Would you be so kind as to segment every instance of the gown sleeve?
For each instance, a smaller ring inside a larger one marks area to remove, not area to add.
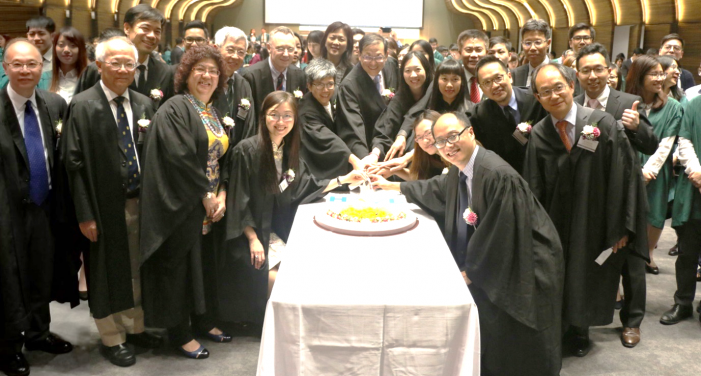
[[[255,221],[250,208],[251,200],[251,181],[252,155],[255,151],[245,147],[245,144],[238,144],[231,153],[230,168],[231,172],[230,177],[229,189],[227,193],[227,200],[226,231],[226,240],[232,240],[240,236],[244,233],[244,229],[249,226],[255,228]]]
[[[448,174],[442,174],[427,180],[419,180],[400,183],[400,192],[405,195],[408,201],[415,204],[432,216],[440,224],[444,223],[445,219],[446,202],[447,196],[446,189]]]
[[[346,144],[352,153],[361,159],[368,155],[370,151],[366,143],[365,126],[374,126],[374,124],[365,124],[356,93],[348,88],[350,85],[342,85],[340,91],[338,99],[338,107],[336,125],[338,135]]]
[[[78,105],[72,104],[69,109],[63,129],[60,146],[61,157],[64,162],[68,177],[68,181],[75,207],[77,219],[79,223],[96,219],[92,210],[91,199],[86,186],[86,181],[85,156],[81,146],[82,144],[80,130],[76,121],[82,114],[75,114],[75,109]]]

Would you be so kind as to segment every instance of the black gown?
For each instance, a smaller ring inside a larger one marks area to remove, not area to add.
[[[275,232],[283,241],[287,241],[298,205],[321,194],[328,184],[328,180],[317,181],[310,173],[304,161],[300,160],[299,171],[295,171],[295,179],[285,191],[274,195],[267,192],[262,186],[262,177],[260,173],[261,158],[260,137],[254,136],[239,143],[233,151],[231,170],[231,181],[227,196],[226,235],[227,244],[217,256],[219,282],[218,289],[220,293],[219,310],[222,319],[231,322],[249,322],[261,325],[263,323],[268,291],[268,251],[271,232]],[[248,226],[253,227],[265,251],[266,261],[260,269],[255,269],[250,260],[250,247],[243,230]],[[288,151],[285,146],[284,153],[283,172],[288,168],[286,163]]]
[[[623,129],[610,114],[576,105],[577,109],[577,119],[575,129],[577,140],[568,154],[549,115],[534,126],[528,144],[523,174],[532,191],[548,212],[558,231],[565,255],[566,267],[564,295],[564,323],[583,328],[610,324],[613,320],[614,306],[622,265],[625,260],[626,252],[613,253],[601,266],[594,261],[605,250],[610,248],[627,235],[631,249],[647,260],[647,213],[646,194],[640,170],[635,163],[636,154],[630,145]],[[592,153],[578,147],[579,137],[584,126],[596,123],[601,133],[596,151]]]
[[[472,185],[472,208],[479,218],[466,249],[458,249],[458,225],[468,226],[462,219],[463,213],[459,213],[458,195],[459,171],[453,165],[448,173],[428,180],[401,183],[401,191],[409,201],[415,203],[444,224],[443,233],[459,269],[465,272],[472,282],[469,288],[479,311],[483,375],[558,375],[561,367],[561,314],[564,265],[562,248],[555,227],[520,175],[496,154],[480,147],[475,158]]]
[[[382,155],[390,149],[401,129],[407,133],[405,152],[413,149],[413,128],[407,129],[402,128],[404,117],[416,102],[413,97],[410,91],[405,92],[407,93],[400,92],[390,101],[387,107],[382,113],[376,122],[374,131],[372,144],[379,146]]]
[[[234,120],[236,125],[230,133],[231,137],[229,141],[230,148],[232,148],[239,142],[244,139],[254,135],[258,133],[257,122],[257,116],[250,85],[246,79],[238,73],[233,73],[233,84],[225,95],[220,95],[214,103],[214,105],[222,116],[229,116]],[[248,99],[250,106],[248,111],[240,111],[239,106],[243,98]]]

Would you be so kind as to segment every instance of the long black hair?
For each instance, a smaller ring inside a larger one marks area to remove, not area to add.
[[[341,30],[346,38],[346,49],[343,54],[341,58],[341,63],[347,67],[351,67],[352,65],[350,61],[353,50],[353,35],[352,30],[349,25],[339,21],[336,21],[328,26],[323,36],[320,47],[321,57],[328,59],[328,51],[326,47],[326,42],[330,34],[336,31]]]
[[[435,66],[435,61],[433,56],[433,50],[430,44],[424,40],[420,39],[413,42],[409,47],[409,51],[413,51],[415,46],[419,46],[425,54],[431,68],[431,71],[435,71],[436,67]]]
[[[423,94],[427,93],[428,88],[433,80],[433,71],[430,66],[429,61],[422,52],[414,51],[409,51],[405,56],[401,62],[400,69],[400,77],[398,91],[397,95],[405,96],[406,95],[413,98],[412,95],[411,90],[406,82],[403,77],[404,71],[409,61],[413,58],[417,58],[420,62],[424,70],[426,75],[426,79],[423,85],[422,90]]]
[[[443,109],[439,108],[444,103],[442,95],[439,89],[439,84],[438,82],[441,75],[454,74],[460,77],[461,81],[460,89],[453,103],[451,103],[451,108],[455,102],[459,106],[464,102],[467,82],[465,71],[458,61],[450,59],[448,60],[444,60],[438,67],[435,73],[434,77],[432,93],[428,108],[439,112]]]

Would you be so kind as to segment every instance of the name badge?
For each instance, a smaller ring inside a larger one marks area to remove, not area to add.
[[[279,184],[279,188],[281,193],[285,191],[288,187],[289,185],[286,179],[282,179],[284,180]]]
[[[523,135],[524,134],[517,129],[513,132],[512,136],[522,145],[526,145],[528,141],[528,139]]]
[[[241,107],[238,108],[237,117],[244,120],[245,120],[248,114],[249,110],[244,109]]]
[[[599,141],[586,139],[582,136],[577,144],[578,147],[591,152],[595,152],[598,146]]]

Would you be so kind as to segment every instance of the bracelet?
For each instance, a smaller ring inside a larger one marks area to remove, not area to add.
[[[337,177],[336,179],[338,186],[342,186],[343,185],[340,180],[340,177]]]

